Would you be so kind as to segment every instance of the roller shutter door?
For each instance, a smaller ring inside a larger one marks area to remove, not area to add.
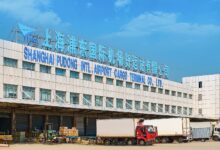
[[[86,118],[86,128],[85,126],[86,130],[86,136],[96,136],[96,118]]]
[[[84,136],[84,117],[75,117],[76,124],[76,128],[77,128],[79,132],[79,136]]]
[[[68,127],[68,128],[72,128],[73,126],[73,117],[71,116],[63,116],[63,124],[61,125]]]
[[[10,134],[11,132],[11,124],[12,126],[11,121],[11,114],[9,113],[0,113],[0,132],[1,132],[5,134]]]
[[[24,131],[28,131],[28,125],[29,127],[28,122],[29,118],[28,120],[28,115],[24,114],[16,114],[16,131],[19,132]]]
[[[52,129],[58,131],[59,130],[60,122],[60,117],[58,116],[49,116],[48,121],[48,123],[52,123]]]
[[[32,129],[35,130],[33,129],[42,130],[40,131],[44,130],[44,128],[45,116],[41,115],[32,115]]]

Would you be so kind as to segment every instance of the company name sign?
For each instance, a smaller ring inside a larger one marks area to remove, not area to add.
[[[46,51],[47,50],[33,49],[28,47],[24,47],[23,52],[23,56],[25,61],[40,63],[61,68],[69,69],[73,71],[81,71],[85,73],[94,74],[96,75],[109,77],[131,82],[141,83],[150,86],[162,87],[163,85],[162,79],[161,79],[143,74],[130,71],[118,68],[89,61],[70,56],[62,54]]]

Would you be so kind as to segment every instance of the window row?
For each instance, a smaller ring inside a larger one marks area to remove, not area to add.
[[[163,94],[167,95],[180,97],[192,99],[194,95],[190,94],[184,93],[171,90],[153,87],[150,87],[146,85],[144,85],[142,86],[144,91],[149,91],[155,93]],[[4,57],[4,65],[6,66],[13,67],[17,67],[17,60],[15,59],[8,58]],[[34,63],[23,61],[22,64],[22,68],[28,70],[35,71],[35,63]],[[141,89],[141,84],[129,82],[125,82],[125,87],[139,90]],[[44,65],[40,64],[40,72],[45,73],[51,74],[51,66]],[[66,76],[66,69],[59,68],[55,68],[55,74],[61,76]],[[70,71],[70,75],[69,73],[70,78],[80,79],[80,73],[76,71]],[[82,77],[83,80],[92,81],[92,75],[90,74],[84,73],[83,72]],[[102,83],[104,82],[103,78],[104,77],[95,75],[95,82]],[[110,78],[106,78],[106,84],[113,85],[114,85],[114,79]],[[116,80],[116,86],[123,87],[124,87],[124,81],[120,80]]]
[[[94,95],[94,104],[93,101],[93,96],[88,94],[82,94],[82,104],[86,106],[93,106],[100,107],[113,108],[131,110],[141,110],[155,112],[163,113],[167,113],[185,115],[192,115],[192,108],[183,107],[181,106],[167,105],[154,103],[138,101],[138,100],[134,101],[134,100],[125,99],[109,97],[105,97],[105,101],[103,96]],[[4,98],[17,98],[17,90],[18,86],[16,85],[8,84],[4,84]],[[35,89],[36,88],[32,87],[23,86],[22,89],[22,99],[31,100],[35,100]],[[40,101],[44,101],[51,102],[52,98],[52,92],[50,89],[46,89],[40,88]],[[66,103],[67,99],[66,92],[64,91],[60,91],[56,90],[55,93],[55,101],[58,102],[62,103]],[[70,104],[80,105],[80,95],[81,94],[77,93],[70,92],[70,98],[69,96]]]

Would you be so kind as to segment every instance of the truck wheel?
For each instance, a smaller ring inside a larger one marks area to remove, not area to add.
[[[145,141],[144,140],[140,140],[139,143],[139,145],[143,145],[141,146],[145,145]]]
[[[178,139],[178,143],[183,143],[184,141],[183,137],[179,137]]]
[[[168,138],[162,138],[161,142],[164,143],[168,143]]]
[[[127,143],[127,145],[133,145],[133,141],[132,140],[128,140]]]
[[[110,140],[105,140],[104,143],[106,145],[110,145],[111,144]]]
[[[215,141],[219,141],[219,138],[216,136],[214,136],[213,139]]]

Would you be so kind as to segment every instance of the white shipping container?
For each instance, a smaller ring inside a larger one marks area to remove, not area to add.
[[[190,134],[190,122],[189,118],[167,118],[165,119],[160,119],[146,120],[144,121],[144,125],[152,125],[157,127],[158,132],[158,136],[189,136]]]
[[[135,137],[135,130],[137,125],[138,119],[100,119],[102,120],[97,120],[97,137]]]

